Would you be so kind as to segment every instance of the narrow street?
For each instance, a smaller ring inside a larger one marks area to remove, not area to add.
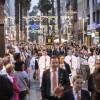
[[[43,100],[41,98],[41,94],[39,84],[39,80],[33,80],[32,77],[32,73],[30,73],[29,77],[30,75],[30,94],[27,98],[26,100]]]

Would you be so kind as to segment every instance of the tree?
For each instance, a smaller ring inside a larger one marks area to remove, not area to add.
[[[38,4],[38,7],[40,11],[44,14],[47,14],[50,9],[51,11],[51,4],[49,0],[40,0]]]
[[[19,0],[15,0],[15,18],[16,30],[16,39],[19,44]]]
[[[30,27],[29,31],[30,29],[29,34],[30,40],[32,43],[35,39],[37,42],[38,38],[38,33],[33,31]],[[38,6],[33,6],[32,10],[29,14],[29,16],[36,16],[38,12]],[[34,20],[30,20],[29,23],[31,25],[35,24],[33,23],[39,24],[39,22],[35,22]]]
[[[38,6],[39,10],[43,13],[44,16],[48,16],[48,11],[51,10],[52,6],[51,2],[48,0],[40,0]],[[44,19],[43,24],[46,24],[47,26],[48,36],[49,34],[49,28],[48,19]],[[44,32],[43,31],[43,33],[44,33]]]
[[[16,39],[18,43],[19,41],[19,18],[21,22],[20,23],[20,29],[22,32],[22,21],[23,15],[25,16],[26,15],[27,17],[27,12],[29,9],[31,4],[31,0],[15,0],[15,17],[16,31]],[[19,10],[19,8],[20,8],[20,9]],[[23,14],[23,13],[24,13],[25,14]],[[19,17],[19,15],[20,15],[20,16]]]
[[[29,14],[29,16],[36,16],[38,12],[38,6],[33,6],[32,10]]]
[[[60,8],[60,0],[57,0],[57,7],[58,19],[58,28],[59,40],[60,45],[61,43],[61,21]]]

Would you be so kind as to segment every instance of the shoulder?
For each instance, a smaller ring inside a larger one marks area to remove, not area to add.
[[[81,92],[83,92],[85,94],[89,95],[89,92],[87,90],[83,90],[82,88]]]
[[[73,92],[71,89],[69,90],[64,91],[63,95],[67,95],[65,96],[72,94]]]
[[[50,56],[46,55],[48,56],[46,57],[50,59]]]
[[[61,73],[66,74],[66,70],[62,68],[58,68],[58,71]]]
[[[65,72],[65,69],[61,68],[57,68],[60,70],[58,71],[61,71]]]
[[[65,55],[65,59],[70,57],[69,56],[68,54],[66,57]]]
[[[72,54],[72,58],[78,59],[77,58],[77,57],[73,55]]]
[[[50,72],[50,68],[48,69],[43,72],[44,74],[48,74]]]

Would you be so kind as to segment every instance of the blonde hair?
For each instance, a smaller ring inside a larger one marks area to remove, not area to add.
[[[14,70],[15,65],[14,64],[10,64],[10,63],[6,65],[6,71],[7,73],[11,73],[12,71],[13,70]]]

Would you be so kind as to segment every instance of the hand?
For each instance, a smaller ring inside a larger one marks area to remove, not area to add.
[[[63,89],[64,89],[61,85],[59,88],[58,86],[54,92],[55,95],[61,97],[62,93],[63,93]]]

